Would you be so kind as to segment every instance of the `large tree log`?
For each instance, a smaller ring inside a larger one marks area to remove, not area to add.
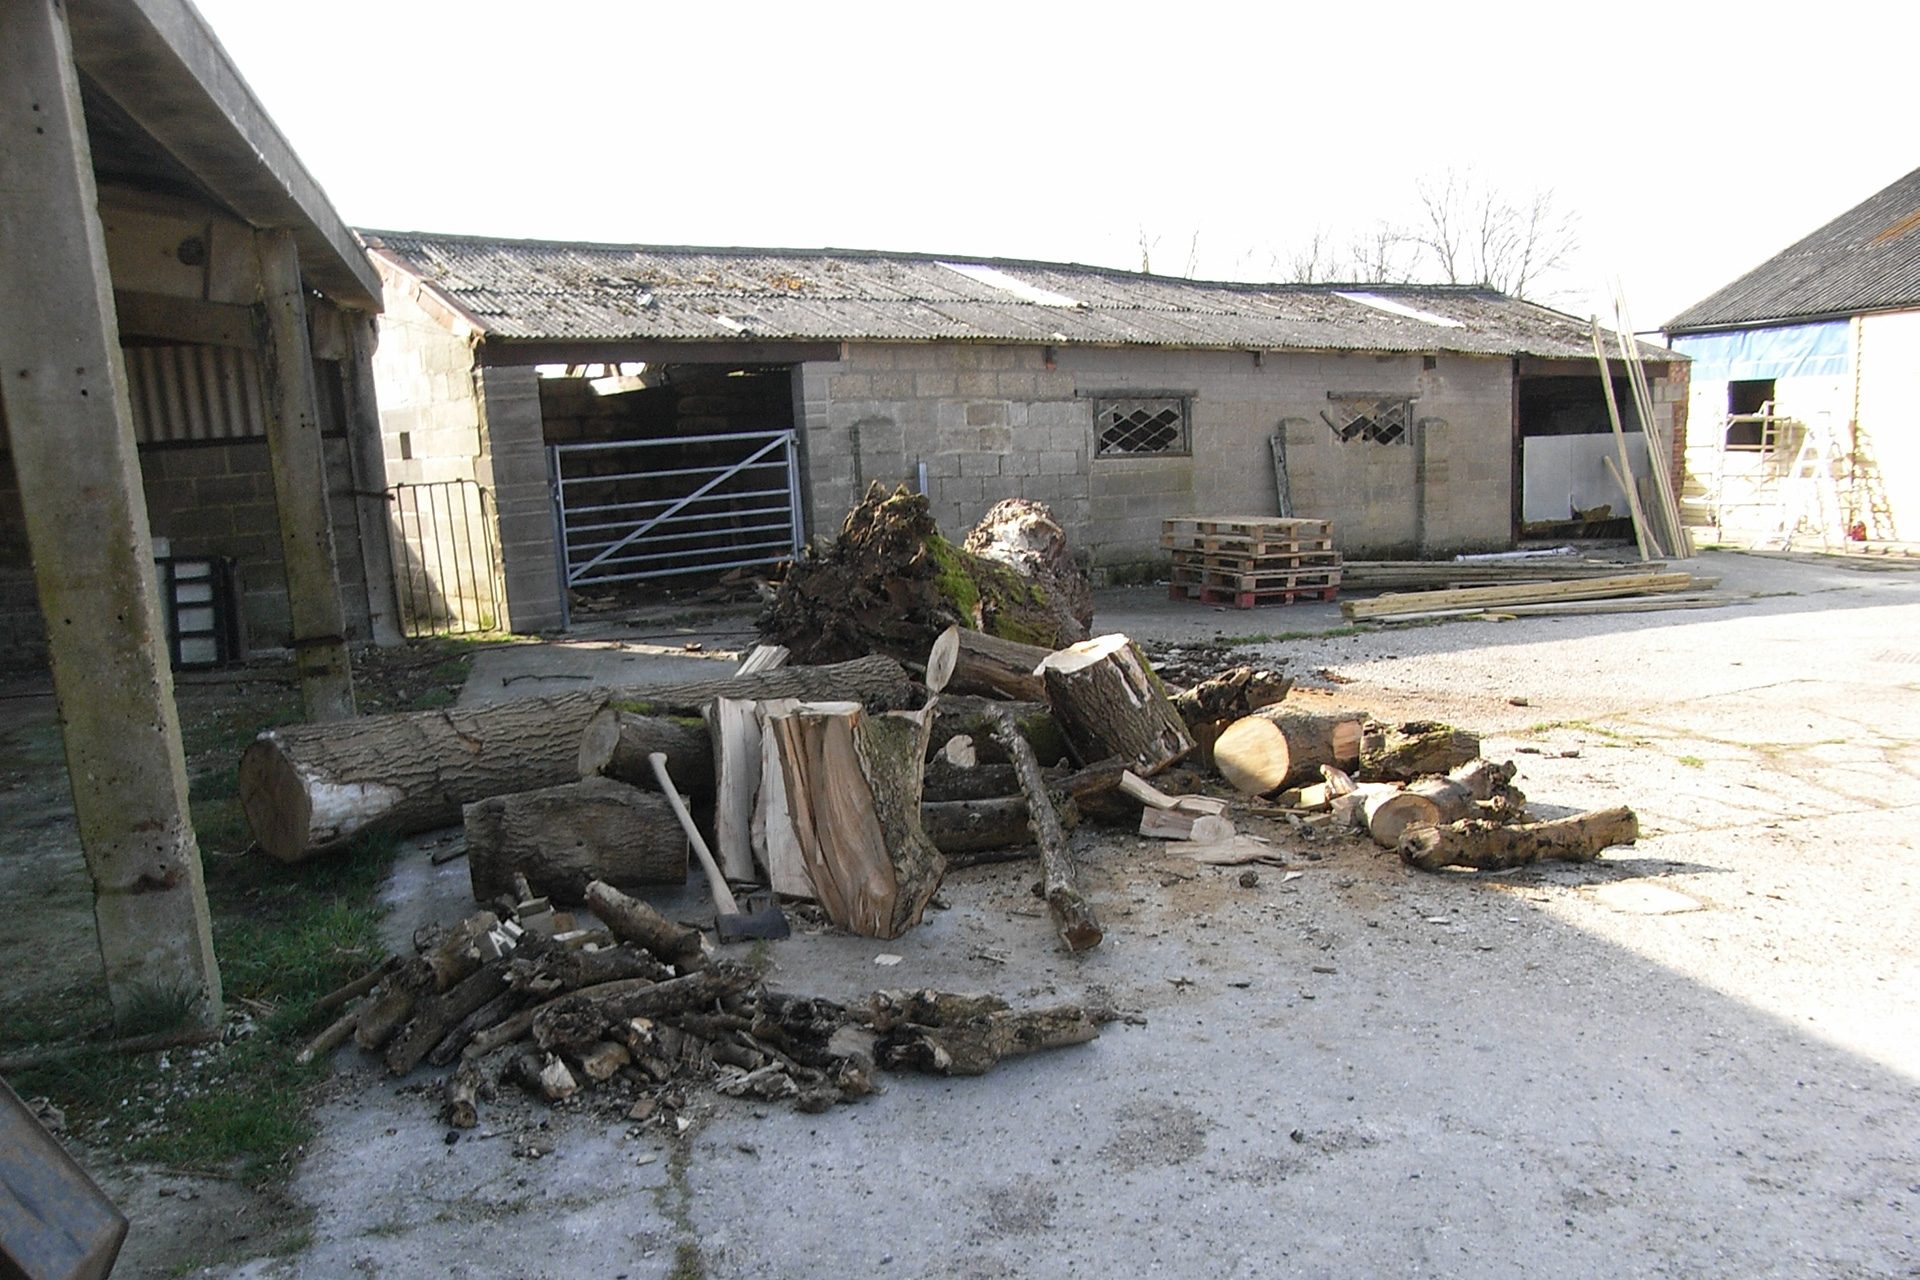
[[[906,707],[914,698],[913,684],[896,661],[873,656],[836,666],[785,668],[750,676],[635,689],[595,690],[475,706],[278,728],[265,731],[241,756],[238,793],[251,830],[261,849],[287,862],[339,847],[362,831],[379,830],[403,835],[458,823],[462,806],[491,796],[564,783],[578,778],[581,737],[593,716],[606,704],[656,715],[695,710],[716,697],[843,697],[877,708]]]
[[[1045,684],[1035,669],[1055,650],[1006,639],[971,629],[959,631],[959,649],[955,668],[948,688],[955,693],[1004,698],[1017,701],[1037,702],[1045,699]]]
[[[988,860],[968,856],[996,850],[1023,851],[1014,856],[1031,856],[1033,841],[1028,801],[1023,795],[983,799],[923,802],[921,809],[922,827],[953,868]],[[1077,811],[1069,798],[1064,813],[1055,805],[1056,819],[1063,830],[1070,830],[1078,821]]]
[[[900,1023],[882,1034],[878,1047],[879,1060],[886,1066],[945,1075],[981,1075],[1007,1057],[1092,1041],[1100,1035],[1096,1018],[1079,1006],[1065,1005],[1046,1009],[1025,1011],[997,1010],[938,1026]]]
[[[802,855],[816,899],[832,922],[859,935],[891,940],[919,921],[945,870],[945,861],[920,826],[921,781],[935,707],[874,717],[844,705],[802,704],[785,714],[767,717],[766,731],[776,743],[785,789],[789,826]]]
[[[1043,872],[1043,892],[1052,913],[1059,935],[1067,950],[1076,952],[1097,946],[1104,936],[1092,906],[1080,890],[1070,851],[1031,748],[1010,717],[1003,715],[994,726],[994,735],[1013,760],[1028,807],[1029,824],[1041,856]]]
[[[1089,634],[1093,618],[1093,601],[1089,578],[1071,549],[1064,529],[1045,504],[1031,499],[1011,498],[997,502],[965,537],[961,549],[976,556],[1006,564],[1043,587],[1063,605],[1081,627],[1080,639]]]
[[[1477,759],[1481,753],[1479,736],[1438,722],[1418,721],[1389,725],[1369,721],[1363,728],[1357,776],[1364,781],[1408,781],[1425,775],[1440,775]]]
[[[576,765],[580,777],[602,775],[635,787],[658,789],[646,758],[655,751],[667,754],[670,775],[687,793],[705,796],[714,790],[714,765],[712,743],[706,725],[696,716],[677,717],[644,715],[605,706],[588,720],[580,739]]]
[[[598,879],[626,891],[649,885],[683,885],[687,874],[687,841],[664,798],[604,777],[590,777],[558,786],[488,798],[466,806],[464,816],[469,869],[475,900],[490,903],[498,895],[515,893],[515,873],[523,875],[535,892],[567,905],[584,903],[587,884]]]
[[[790,647],[797,661],[826,662],[878,651],[918,660],[938,634],[953,624],[1050,648],[1085,638],[1086,630],[1067,606],[1040,584],[1008,565],[971,554],[939,535],[925,496],[898,489],[891,493],[876,482],[848,516],[831,550],[795,562],[758,625],[764,639]]]
[[[1360,783],[1354,792],[1360,797],[1360,823],[1375,842],[1385,848],[1396,848],[1404,832],[1413,826],[1433,825],[1440,821],[1440,811],[1436,803],[1425,795],[1384,783]]]
[[[1194,740],[1141,651],[1126,636],[1115,634],[1076,644],[1048,657],[1041,665],[1050,704],[1078,762],[1085,764],[1117,755],[1141,776],[1150,776],[1183,758],[1194,748]]]
[[[1230,724],[1214,742],[1214,766],[1237,789],[1248,795],[1263,795],[1290,785],[1302,785],[1318,778],[1320,764],[1349,768],[1358,760],[1364,715],[1360,713],[1325,715],[1302,712],[1280,705],[1265,708]]]
[[[1525,865],[1541,860],[1592,861],[1607,847],[1636,842],[1638,835],[1637,816],[1628,808],[1616,807],[1543,822],[1506,825],[1474,819],[1442,826],[1410,827],[1401,838],[1399,851],[1405,863],[1429,871],[1452,865],[1490,870]]]

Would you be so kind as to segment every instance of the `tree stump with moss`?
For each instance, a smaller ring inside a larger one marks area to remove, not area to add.
[[[953,624],[1049,650],[1085,639],[1088,631],[1059,593],[1008,564],[974,555],[942,536],[931,515],[927,498],[900,487],[889,493],[876,482],[848,515],[832,547],[794,563],[758,626],[764,641],[788,646],[796,662],[835,662],[877,652],[919,661],[940,634]]]

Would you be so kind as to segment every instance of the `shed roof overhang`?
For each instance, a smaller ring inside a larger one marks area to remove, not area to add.
[[[120,130],[122,141],[146,139],[166,154],[152,158],[153,167],[183,173],[206,195],[255,227],[289,229],[297,241],[305,283],[340,305],[358,310],[380,310],[380,284],[366,254],[246,83],[200,14],[185,0],[67,0],[74,61],[90,90],[111,103],[115,114],[138,130]]]

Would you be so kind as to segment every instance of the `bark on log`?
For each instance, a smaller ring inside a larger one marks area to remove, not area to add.
[[[1003,712],[1013,716],[1017,727],[1032,746],[1037,759],[1050,766],[1071,757],[1072,751],[1058,721],[1043,702],[1007,702],[966,695],[943,695],[937,703],[931,741],[942,743],[959,734],[973,738],[979,764],[1008,764],[1006,753],[991,738],[994,721]]]
[[[962,542],[963,551],[1007,565],[1039,584],[1060,601],[1081,628],[1078,639],[1089,635],[1093,617],[1093,602],[1089,578],[1072,551],[1063,527],[1045,504],[1026,498],[1003,499],[990,508]]]
[[[465,1063],[447,1078],[443,1100],[443,1118],[454,1129],[471,1129],[477,1125],[477,1104],[483,1081],[481,1073],[473,1063]]]
[[[947,689],[955,693],[988,696],[1018,701],[1037,702],[1046,699],[1044,680],[1034,671],[1054,650],[994,636],[976,630],[962,629],[959,633],[959,649],[955,668]]]
[[[1616,807],[1543,822],[1505,825],[1475,819],[1441,826],[1412,827],[1403,835],[1398,849],[1404,862],[1429,871],[1451,865],[1490,870],[1525,865],[1541,860],[1592,861],[1607,847],[1636,842],[1638,834],[1637,816],[1627,807]]]
[[[396,1075],[405,1075],[418,1065],[451,1030],[466,1017],[501,994],[506,989],[506,960],[497,960],[487,964],[449,990],[417,1004],[411,1022],[388,1048],[385,1059],[389,1071]]]
[[[468,1015],[447,1032],[427,1055],[426,1061],[433,1067],[444,1067],[460,1057],[473,1038],[483,1030],[497,1025],[512,1015],[526,1000],[524,993],[509,988]]]
[[[1093,1016],[1078,1006],[1070,1005],[1031,1011],[1000,1010],[942,1026],[901,1025],[880,1037],[879,1060],[888,1067],[948,1075],[981,1075],[1007,1057],[1088,1042],[1099,1036],[1099,1025]]]
[[[1078,952],[1098,945],[1104,936],[1093,909],[1078,886],[1074,864],[1031,747],[1018,730],[1010,716],[1002,715],[994,725],[994,735],[1013,760],[1028,806],[1030,827],[1040,851],[1043,870],[1043,890],[1061,939],[1069,951]]]
[[[969,767],[953,766],[943,755],[936,753],[927,763],[923,785],[923,799],[928,802],[941,802],[1003,798],[1018,794],[1019,788],[1016,771],[1010,764],[976,765]]]
[[[767,732],[775,741],[785,787],[790,830],[801,851],[816,900],[833,923],[859,935],[891,940],[919,921],[945,870],[945,861],[920,826],[921,784],[935,704],[916,712],[877,716],[804,704],[786,714],[768,717]]]
[[[531,944],[523,944],[509,963],[509,983],[514,990],[542,999],[584,987],[637,978],[661,982],[675,974],[655,956],[637,947],[615,946],[592,950],[575,950],[550,944],[537,952]]]
[[[536,1012],[531,1026],[534,1043],[545,1049],[560,1047],[583,1049],[604,1038],[609,1029],[635,1018],[657,1019],[668,1013],[699,1009],[748,989],[755,980],[750,968],[720,960],[706,970],[656,984],[637,980],[584,989],[553,999]]]
[[[1438,808],[1437,826],[1476,816],[1490,817],[1498,815],[1511,819],[1524,808],[1525,795],[1510,784],[1516,769],[1511,762],[1496,764],[1482,759],[1456,768],[1446,777],[1424,777],[1409,783],[1406,791],[1424,796]]]
[[[712,743],[705,725],[695,717],[649,716],[605,706],[587,721],[580,740],[576,764],[579,777],[602,775],[627,784],[652,790],[658,787],[646,760],[650,752],[666,753],[670,773],[685,792],[702,796],[711,794],[715,786]]]
[[[1479,736],[1438,722],[1416,721],[1392,726],[1369,721],[1364,727],[1360,746],[1358,776],[1363,781],[1407,781],[1426,775],[1441,775],[1480,756]]]
[[[1237,789],[1248,795],[1263,795],[1289,785],[1301,785],[1318,778],[1318,766],[1325,764],[1348,769],[1358,758],[1364,717],[1361,713],[1325,715],[1289,710],[1282,705],[1265,708],[1239,720],[1224,730],[1214,744],[1214,766]]]
[[[939,633],[953,624],[1052,648],[1084,638],[1087,632],[1068,607],[1039,583],[1007,565],[968,553],[939,534],[925,497],[900,488],[891,493],[876,482],[848,516],[831,550],[794,563],[758,626],[764,639],[789,646],[798,661],[825,662],[876,652],[919,660]],[[797,693],[777,696],[821,697]]]
[[[1190,729],[1206,724],[1236,720],[1264,707],[1280,703],[1291,689],[1292,680],[1270,670],[1239,666],[1219,673],[1173,696],[1172,703]]]
[[[1030,856],[1033,839],[1027,798],[1023,795],[975,800],[924,802],[921,808],[922,828],[952,866],[969,865],[986,860],[966,856],[994,850],[1022,851],[1014,856]],[[1063,832],[1077,825],[1078,813],[1069,797],[1063,806],[1053,806]]]
[[[1141,776],[1150,776],[1185,757],[1194,747],[1194,740],[1141,651],[1124,635],[1107,635],[1072,646],[1047,658],[1041,667],[1051,705],[1077,761],[1083,764],[1117,755]]]
[[[687,841],[664,798],[606,777],[588,777],[567,784],[490,798],[465,806],[464,817],[469,869],[474,899],[484,902],[515,891],[515,875],[523,875],[536,894],[570,906],[585,902],[586,884],[599,879],[626,892],[647,885],[682,885],[687,877]]]
[[[596,881],[588,885],[585,894],[586,904],[616,937],[640,946],[660,960],[683,972],[700,966],[704,959],[703,942],[699,931],[671,922],[646,903],[630,897],[610,885]]]
[[[581,738],[592,716],[608,705],[660,714],[698,708],[716,697],[844,697],[880,710],[911,705],[914,685],[897,661],[872,656],[831,667],[785,668],[757,675],[631,690],[595,690],[476,706],[278,728],[265,731],[242,753],[238,792],[250,829],[262,850],[287,862],[338,848],[363,831],[377,830],[403,835],[456,824],[462,806],[491,796],[564,783],[578,778]]]

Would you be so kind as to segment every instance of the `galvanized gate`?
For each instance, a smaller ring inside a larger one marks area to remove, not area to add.
[[[792,430],[722,433],[664,439],[554,445],[548,451],[560,566],[566,588],[707,573],[770,564],[795,555],[803,542],[796,435]]]

